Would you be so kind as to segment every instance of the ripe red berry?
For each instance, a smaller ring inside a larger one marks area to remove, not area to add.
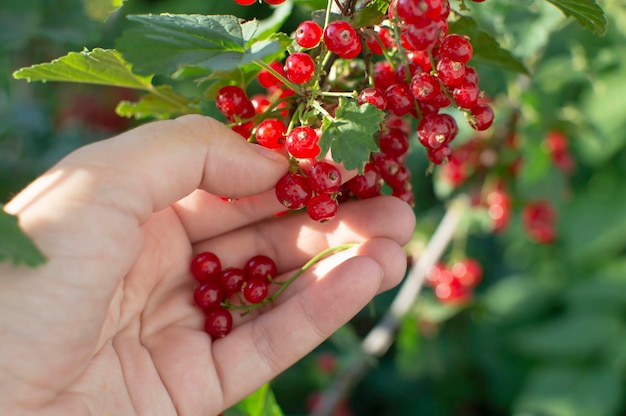
[[[259,0],[234,0],[235,2],[236,3],[243,6],[248,6],[254,4],[254,3]]]
[[[380,195],[382,184],[382,179],[376,167],[372,163],[365,164],[364,173],[353,178],[347,182],[348,188],[353,195],[359,198],[364,199],[371,198]]]
[[[414,99],[409,87],[406,83],[394,84],[386,89],[385,94],[387,101],[387,109],[392,113],[398,116],[403,116],[410,113],[414,108]]]
[[[281,87],[284,84],[276,76],[266,69],[262,69],[257,76],[257,80],[261,86],[268,89]],[[283,65],[279,62],[272,62],[269,66],[279,74],[285,76]]]
[[[206,311],[205,327],[205,331],[214,339],[222,338],[232,331],[233,319],[230,311],[221,307],[216,307]]]
[[[245,300],[252,304],[256,304],[261,302],[266,299],[269,291],[269,284],[267,278],[253,278],[247,281],[243,289],[243,293]]]
[[[214,253],[208,252],[201,252],[194,256],[190,264],[190,270],[195,279],[200,283],[215,279],[218,277],[221,272],[221,263],[218,257]]]
[[[285,135],[288,128],[282,120],[275,118],[268,118],[259,123],[256,132],[256,139],[259,144],[265,147],[273,149],[282,147],[286,141]]]
[[[335,217],[338,209],[338,202],[327,194],[320,194],[312,197],[307,206],[307,212],[310,218],[316,221],[327,222]]]
[[[255,278],[264,278],[269,280],[267,277],[276,278],[277,274],[277,267],[275,262],[270,257],[263,255],[257,255],[248,260],[248,261],[244,267],[244,272],[247,279],[248,280]]]
[[[329,50],[344,59],[352,59],[360,54],[362,46],[361,41],[354,27],[348,22],[340,20],[336,20],[328,24],[324,31],[323,40]]]
[[[228,268],[230,269],[223,270],[219,277],[219,284],[225,296],[231,295],[240,291],[246,279],[243,270],[238,268]]]
[[[470,109],[476,106],[478,102],[480,91],[476,84],[466,82],[462,82],[459,86],[455,87],[453,91],[453,97],[458,107],[465,109]]]
[[[278,200],[287,208],[293,210],[297,210],[303,208],[309,201],[311,197],[311,191],[306,178],[299,174],[295,173],[287,173],[280,179],[276,185],[275,192]]]
[[[287,0],[264,0],[265,2],[266,3],[272,5],[279,5],[285,2]]]
[[[464,286],[472,288],[478,285],[482,278],[483,274],[482,266],[475,260],[471,258],[465,258],[454,263],[451,267],[451,271],[454,277]]]
[[[449,87],[454,87],[458,85],[463,81],[465,74],[465,64],[461,62],[453,60],[445,57],[437,62],[437,75],[443,84]]]
[[[313,128],[306,126],[300,126],[291,130],[287,136],[286,143],[286,147],[288,151],[293,157],[300,158],[315,158],[320,152],[320,148],[318,144],[319,138],[316,132]]]
[[[302,52],[295,52],[288,56],[286,59],[284,68],[287,79],[296,84],[302,84],[308,82],[312,77],[315,67],[315,63],[312,57],[306,53]]]
[[[462,285],[457,279],[453,279],[450,283],[441,283],[435,286],[434,291],[435,291],[435,295],[440,302],[448,304],[459,304],[468,302],[471,298],[471,293],[470,289]]]
[[[466,37],[456,34],[449,34],[442,39],[438,51],[439,55],[458,62],[466,63],[472,58],[473,50],[471,43]]]
[[[476,130],[481,131],[488,129],[492,124],[494,120],[494,113],[492,107],[487,104],[481,103],[471,108],[467,117],[468,121],[471,127]]]
[[[425,102],[434,101],[441,91],[440,83],[436,77],[428,73],[424,72],[416,75],[412,78],[410,86],[412,93],[416,100]]]
[[[323,29],[316,22],[311,20],[307,20],[300,23],[296,29],[295,34],[295,40],[298,45],[306,49],[313,48],[317,46],[321,40],[323,33]]]
[[[436,149],[451,142],[454,138],[457,132],[457,127],[456,122],[453,117],[448,114],[440,113],[425,115],[419,123],[417,132],[418,134],[418,139],[423,146],[432,149]]]
[[[524,208],[522,212],[522,221],[526,232],[530,239],[542,244],[551,244],[555,239],[556,233],[555,235],[556,212],[550,203],[546,201],[538,201],[536,202],[528,203]]]
[[[375,106],[379,109],[385,111],[387,104],[387,100],[385,94],[379,89],[375,87],[366,87],[359,93],[358,100],[359,105],[367,103],[371,104]]]
[[[440,284],[449,284],[454,278],[451,271],[444,263],[438,262],[431,269],[428,273],[426,277],[426,283],[430,286],[435,287]]]
[[[193,294],[194,300],[196,305],[205,311],[217,306],[222,302],[224,295],[219,285],[216,281],[209,281],[201,284],[195,289]]]
[[[424,51],[431,50],[437,42],[440,36],[440,29],[436,22],[428,18],[423,17],[408,25],[403,32],[404,38],[408,44],[409,50],[416,51]]]
[[[314,164],[309,170],[307,179],[310,189],[316,193],[321,194],[329,194],[338,192],[342,182],[341,173],[337,167],[327,162],[320,161]]]
[[[383,132],[379,136],[379,145],[381,152],[382,152],[393,157],[399,157],[405,154],[409,147],[409,138],[401,129],[393,128]]]
[[[244,90],[237,86],[228,85],[219,89],[216,96],[216,106],[220,112],[228,117],[233,117],[237,115],[241,115],[246,110],[249,100]]]

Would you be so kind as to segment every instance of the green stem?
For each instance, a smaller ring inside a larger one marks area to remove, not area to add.
[[[347,243],[324,250],[316,255],[305,264],[291,277],[287,280],[281,283],[280,287],[273,295],[268,297],[261,302],[254,304],[245,304],[243,301],[241,305],[235,305],[228,301],[222,302],[222,306],[231,310],[240,310],[244,311],[243,315],[250,313],[254,310],[262,307],[276,300],[277,297],[282,293],[299,277],[310,268],[328,255],[344,251],[357,245],[357,243]]]
[[[271,66],[262,61],[258,60],[252,61],[259,66],[265,69],[277,78],[282,82],[288,87],[300,95],[302,95],[302,91],[301,91],[300,87],[290,81],[271,67]]]
[[[334,119],[334,117],[316,101],[312,101],[311,105],[326,117],[327,117],[332,120]]]

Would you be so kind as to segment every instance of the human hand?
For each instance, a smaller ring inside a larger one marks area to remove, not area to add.
[[[202,116],[187,116],[176,120],[151,123],[72,153],[13,199],[4,209],[19,216],[20,224],[48,257],[48,263],[34,270],[0,263],[0,409],[6,414],[214,415],[246,396],[309,352],[364,307],[374,295],[397,284],[405,272],[406,259],[401,247],[410,237],[415,222],[410,207],[396,198],[384,197],[342,204],[335,220],[321,225],[300,214],[269,218],[284,208],[277,202],[272,187],[288,167],[287,161],[276,154],[248,143],[216,121]],[[247,317],[236,316],[232,333],[214,343],[203,330],[203,314],[192,302],[193,281],[189,273],[189,261],[194,253],[207,250],[217,253],[225,266],[240,265],[255,254],[266,254],[275,259],[282,277],[289,276],[318,252],[346,242],[360,242],[356,247],[326,258],[298,278],[273,304]],[[231,203],[221,200],[219,195],[240,198]]]

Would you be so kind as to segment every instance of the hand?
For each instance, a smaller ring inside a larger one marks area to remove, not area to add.
[[[0,264],[0,409],[3,415],[23,414],[214,415],[238,401],[305,355],[358,312],[378,293],[397,284],[405,272],[406,260],[401,247],[411,236],[415,220],[409,207],[394,197],[383,197],[341,205],[337,218],[326,224],[315,223],[304,214],[270,218],[283,207],[276,201],[272,188],[288,166],[286,158],[247,142],[218,122],[203,116],[186,116],[176,120],[151,123],[121,135],[77,150],[16,196],[4,209],[19,216],[20,224],[47,256],[47,264],[35,269]],[[356,247],[329,257],[299,277],[278,299],[259,313],[236,319],[232,333],[214,343],[203,330],[203,314],[192,302],[194,282],[188,271],[192,254],[207,250],[217,253],[226,267],[240,265],[255,254],[266,254],[275,259],[284,279],[325,248],[348,242],[359,242]],[[240,198],[228,203],[219,196]]]

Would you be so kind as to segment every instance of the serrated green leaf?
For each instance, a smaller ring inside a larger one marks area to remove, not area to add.
[[[608,21],[601,7],[593,0],[545,0],[561,10],[566,16],[574,18],[580,25],[596,34],[597,35],[602,36],[606,34],[608,23]]]
[[[376,0],[369,3],[355,13],[352,19],[352,24],[356,27],[372,26],[380,23],[386,15],[387,10],[389,6],[389,1],[385,0]]]
[[[149,118],[166,119],[171,118],[178,115],[195,113],[199,112],[196,102],[189,99],[177,93],[169,85],[164,85],[156,88],[153,93],[145,95],[137,102],[121,101],[116,108],[116,113],[123,117],[139,119]]]
[[[29,237],[20,228],[18,222],[17,217],[9,214],[2,210],[2,206],[0,206],[0,261],[10,261],[15,265],[24,264],[31,267],[34,267],[45,263],[46,259]]]
[[[333,119],[325,116],[322,128],[323,132],[320,138],[319,144],[321,149],[321,155],[325,155],[330,149],[334,162],[343,163],[347,170],[357,169],[362,172],[365,164],[369,159],[371,153],[379,150],[373,135],[378,132],[385,113],[369,103],[361,105],[354,99],[341,98]]]
[[[245,415],[264,416],[283,416],[283,412],[277,403],[273,392],[268,384],[266,384],[231,408],[224,412],[225,416],[241,416]]]
[[[469,17],[464,16],[449,24],[449,32],[469,36],[471,40],[473,48],[473,60],[500,67],[512,71],[524,74],[529,73],[524,64],[507,50],[502,48],[496,40],[489,34],[479,29],[475,21]]]
[[[227,15],[183,15],[164,14],[160,15],[134,15],[128,17],[143,26],[128,30],[118,39],[117,46],[128,60],[134,64],[134,69],[140,73],[156,73],[170,76],[186,67],[198,67],[213,71],[229,71],[257,60],[281,53],[286,47],[279,39],[273,38],[260,41],[253,36],[259,23],[253,22],[241,23],[238,17]]]
[[[17,79],[25,79],[29,82],[38,81],[61,81],[105,85],[146,90],[150,89],[152,76],[139,76],[133,73],[131,65],[125,61],[119,52],[115,50],[98,48],[91,51],[71,52],[65,56],[54,60],[52,62],[39,64],[17,70],[12,75]]]

